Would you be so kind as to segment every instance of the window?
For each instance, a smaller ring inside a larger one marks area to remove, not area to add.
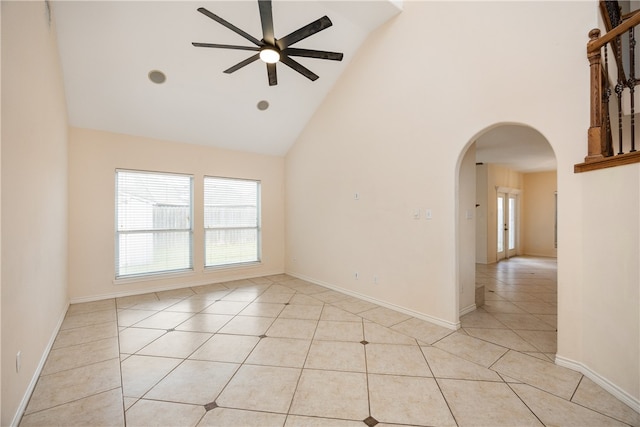
[[[204,184],[204,217],[205,239],[205,266],[209,267],[220,266],[260,261],[260,181],[212,177],[205,177]]]
[[[116,170],[116,278],[139,275],[187,270],[193,267],[192,247],[193,177],[188,175],[121,170]]]

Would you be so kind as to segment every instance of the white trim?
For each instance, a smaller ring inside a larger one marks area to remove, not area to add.
[[[139,283],[156,281],[160,280],[194,276],[204,274],[211,274],[215,272],[232,270],[247,269],[253,269],[263,267],[263,261],[252,261],[250,262],[229,264],[218,266],[204,266],[202,270],[189,269],[189,270],[159,273],[151,273],[138,275],[126,276],[122,278],[113,279],[112,283],[115,285],[124,285],[134,283]],[[261,277],[259,276],[250,276],[253,277]]]
[[[67,302],[63,311],[52,334],[32,377],[18,408],[10,425],[13,427],[17,427],[26,409],[32,394],[46,362],[64,320],[69,307],[69,302]]]
[[[204,266],[204,273],[218,271],[237,269],[243,268],[255,268],[264,266],[262,260],[252,261],[239,263],[227,264],[215,266]]]
[[[198,273],[193,269],[189,269],[187,270],[176,271],[170,272],[162,272],[150,273],[135,275],[123,276],[120,278],[114,278],[112,282],[115,285],[124,285],[133,283],[148,282],[158,280],[193,276]]]
[[[150,293],[175,290],[206,285],[213,284],[223,283],[231,281],[244,280],[272,275],[285,274],[281,271],[276,272],[264,272],[257,276],[252,276],[232,278],[204,279],[194,282],[179,284],[173,284],[126,291],[119,291],[96,295],[90,296],[71,298],[70,304],[84,303],[98,301],[108,299],[139,295]]]
[[[497,193],[513,194],[518,195],[522,193],[524,191],[521,189],[511,188],[509,187],[495,186],[495,189]]]
[[[286,274],[339,292],[382,306],[417,318],[453,330],[458,330],[460,327],[460,321],[454,323],[405,308],[397,305],[373,298],[363,294],[345,289],[325,282],[316,280],[296,273],[286,272]]]
[[[556,259],[558,258],[557,255],[542,254],[532,253],[528,252],[528,253],[519,254],[516,256],[530,256],[540,258],[545,258]],[[558,250],[554,248],[555,252],[556,251]]]
[[[580,372],[618,399],[635,411],[640,413],[640,400],[619,387],[615,384],[592,370],[584,364],[561,356],[556,355],[555,359],[555,363],[560,366],[565,367]]]
[[[460,317],[465,315],[476,310],[477,308],[476,304],[474,303],[460,310],[459,315]]]

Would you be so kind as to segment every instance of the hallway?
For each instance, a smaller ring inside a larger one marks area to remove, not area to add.
[[[462,329],[472,336],[496,344],[542,359],[554,361],[557,341],[557,261],[553,258],[516,257],[493,264],[476,264],[476,283],[485,287],[485,302],[483,306],[461,318]]]
[[[485,285],[486,305],[461,318],[462,328],[457,332],[284,274],[81,304],[71,305],[24,415],[21,426],[65,425],[162,426],[373,426],[377,425],[450,426],[578,425],[583,426],[640,425],[639,415],[579,373],[554,365],[556,306],[556,260],[535,258],[515,258],[491,266],[478,265],[478,281]]]

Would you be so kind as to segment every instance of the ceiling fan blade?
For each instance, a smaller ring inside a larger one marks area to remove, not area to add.
[[[272,46],[275,46],[275,41],[273,21],[272,6],[271,0],[258,0],[264,42]]]
[[[284,54],[291,56],[296,56],[314,58],[324,59],[329,60],[340,61],[344,58],[342,53],[323,51],[305,49],[287,48],[281,52]]]
[[[320,77],[296,61],[285,55],[282,55],[279,61],[313,81],[317,80]]]
[[[224,71],[224,73],[230,74],[247,65],[259,59],[259,54],[256,54],[246,59]]]
[[[269,86],[273,86],[277,85],[276,63],[267,63],[268,78],[269,82]]]
[[[217,22],[231,30],[258,46],[263,46],[263,43],[244,31],[206,9],[202,7],[196,9],[201,13]]]
[[[258,51],[261,49],[257,47],[238,46],[236,45],[217,44],[209,43],[192,42],[192,45],[196,47],[219,48],[228,49],[243,50],[254,51]]]
[[[284,50],[285,48],[327,28],[332,26],[332,21],[326,16],[323,17],[291,33],[276,41],[276,45],[280,50]]]

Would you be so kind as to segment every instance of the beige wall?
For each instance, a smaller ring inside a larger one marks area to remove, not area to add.
[[[574,362],[593,379],[621,386],[617,394],[638,403],[637,373],[640,350],[637,326],[638,299],[616,297],[605,312],[595,301],[600,285],[589,271],[598,259],[593,250],[584,250],[583,242],[634,259],[636,269],[639,256],[637,232],[621,244],[605,246],[604,235],[591,230],[591,199],[582,186],[591,178],[573,173],[573,165],[584,159],[589,115],[589,72],[584,52],[588,31],[598,24],[598,4],[593,2],[404,2],[404,11],[367,40],[286,157],[287,199],[287,272],[417,313],[453,327],[458,323],[458,296],[455,288],[460,279],[456,235],[458,226],[456,184],[463,155],[467,147],[483,132],[502,123],[529,125],[540,132],[551,144],[558,162],[559,220],[559,295],[558,356],[564,363]],[[585,315],[604,320],[611,311],[635,324],[630,329],[618,324],[617,335],[628,343],[624,356],[617,347],[597,345],[611,340],[603,330],[583,327]],[[615,296],[637,289],[638,281],[628,274],[620,283],[605,282]],[[428,54],[415,54],[418,43],[446,34],[446,43],[429,43]],[[433,220],[414,220],[413,211],[428,208],[433,211]],[[623,218],[623,224],[637,231],[637,214],[632,224],[630,215]],[[623,185],[638,194],[637,178]],[[451,28],[452,19],[465,24]]]
[[[72,128],[70,132],[69,167],[69,267],[69,291],[72,302],[171,288],[280,273],[284,272],[284,158],[267,156],[157,140],[86,129]],[[152,277],[133,281],[115,282],[114,254],[115,172],[117,168],[194,174],[194,272],[167,278]],[[262,204],[262,264],[257,266],[204,270],[203,191],[203,179],[205,175],[261,180]]]
[[[469,312],[476,308],[475,303],[475,278],[476,222],[475,218],[476,214],[476,167],[475,163],[476,155],[476,147],[473,143],[468,149],[461,161],[459,178],[457,186],[458,200],[457,214],[458,218],[457,236],[458,240],[458,254],[457,258],[458,266],[459,311],[461,314]]]
[[[580,292],[575,293],[573,300],[585,309],[566,311],[558,314],[562,317],[577,315],[583,326],[583,351],[580,365],[592,369],[616,387],[628,393],[637,399],[640,394],[640,174],[640,164],[625,166],[580,174],[582,185],[582,200],[579,208],[583,214],[582,245],[578,248],[584,260]],[[558,250],[562,251],[566,241],[560,240]],[[559,199],[565,198],[563,190],[559,187]]]
[[[557,189],[557,173],[553,171],[536,173],[527,173],[523,175],[522,214],[521,221],[522,253],[528,255],[555,257],[557,253],[554,243],[555,209],[555,193]]]
[[[1,331],[2,351],[1,382],[2,396],[0,425],[11,425],[20,410],[26,405],[27,391],[35,385],[33,381],[65,311],[67,304],[67,129],[66,108],[56,44],[54,28],[49,28],[45,2],[12,2],[2,1],[2,179],[2,261],[2,286]],[[20,372],[16,372],[16,355],[19,350],[22,355],[22,366]]]
[[[476,202],[478,205],[476,209],[476,263],[484,264],[488,264],[488,249],[487,245],[488,233],[488,218],[487,220],[489,206],[488,195],[488,186],[487,182],[488,174],[488,164],[478,164],[476,167]]]
[[[404,2],[405,11],[380,29],[364,45],[286,157],[286,207],[284,211],[282,160],[78,129],[72,130],[69,158],[69,293],[78,300],[187,284],[192,282],[281,272],[284,262],[291,273],[393,305],[453,327],[458,324],[460,269],[458,233],[460,206],[456,189],[466,148],[485,130],[500,123],[520,123],[536,128],[549,140],[558,160],[559,228],[558,362],[582,371],[630,404],[640,407],[639,257],[640,165],[574,175],[572,166],[584,158],[589,115],[589,80],[584,51],[588,31],[598,24],[598,5],[593,2]],[[2,309],[2,425],[11,423],[66,305],[67,184],[65,107],[53,34],[47,28],[43,2],[2,3]],[[200,270],[180,281],[154,281],[115,285],[113,281],[113,171],[117,166],[263,179],[274,205],[267,208],[269,253],[262,268],[206,274]],[[427,55],[415,55],[418,44],[445,33],[448,43],[430,43]],[[23,371],[15,373],[15,353],[23,350]],[[621,214],[611,221],[611,207],[621,208]],[[286,261],[282,241],[286,216]],[[426,208],[434,213],[431,221],[424,218]],[[453,19],[464,24],[451,29]],[[414,220],[416,209],[423,215]]]
[[[458,302],[456,286],[460,280],[457,260],[456,217],[458,166],[467,147],[482,133],[502,123],[518,123],[535,127],[553,143],[562,144],[563,138],[581,139],[588,124],[579,107],[568,113],[555,102],[562,86],[562,99],[589,100],[581,84],[588,85],[588,69],[576,79],[576,70],[582,70],[585,58],[565,55],[568,49],[584,50],[584,38],[597,9],[565,3],[539,5],[535,3],[405,2],[403,12],[370,36],[287,156],[287,271],[391,304],[451,326],[458,324]],[[415,55],[415,46],[408,42],[418,35],[448,34],[447,44],[432,44],[429,55]],[[543,39],[503,37],[510,31],[520,34],[537,31],[534,22],[543,22],[554,31],[544,34]],[[569,162],[583,157],[582,147],[565,146],[556,150]],[[414,221],[412,211],[429,208],[433,213],[433,220]],[[566,17],[581,13],[581,28],[566,28]],[[529,76],[534,68],[536,85],[521,84],[513,76]],[[452,33],[446,16],[467,24]],[[558,63],[572,70],[573,77],[558,76]],[[477,79],[468,79],[468,69],[483,69]],[[456,66],[438,59],[450,58],[453,50]],[[560,33],[564,41],[561,48],[553,39]],[[370,278],[379,276],[377,286]],[[521,16],[533,17],[523,23]],[[353,279],[357,269],[361,279]]]
[[[476,260],[480,263],[493,263],[497,261],[496,253],[497,237],[496,187],[501,187],[518,191],[519,204],[519,220],[520,226],[517,240],[518,254],[554,257],[558,254],[554,246],[555,200],[554,195],[557,188],[557,171],[524,174],[496,165],[488,164],[477,166],[476,183],[479,194],[484,192],[480,202],[479,215],[485,216],[477,234],[476,253]]]

